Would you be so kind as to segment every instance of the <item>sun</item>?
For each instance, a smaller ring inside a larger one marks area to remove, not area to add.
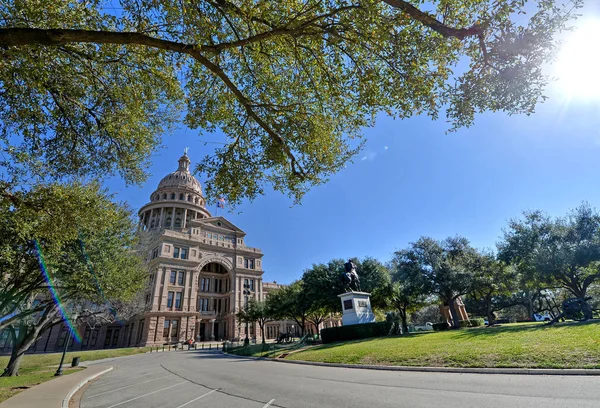
[[[579,25],[565,40],[560,51],[556,65],[556,76],[558,79],[558,84],[562,90],[572,98],[587,99],[600,99],[600,20],[589,20]]]

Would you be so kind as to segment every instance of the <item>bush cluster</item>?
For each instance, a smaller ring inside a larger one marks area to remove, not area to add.
[[[466,320],[461,320],[460,322],[460,326],[461,328],[466,327],[476,327],[483,326],[485,322],[483,318],[472,318],[474,319]]]
[[[390,330],[391,322],[377,322],[373,323],[360,324],[336,327],[326,328],[321,330],[321,339],[324,344],[340,341],[354,340],[359,339],[373,337],[379,337],[386,336]]]
[[[445,322],[441,322],[439,323],[434,323],[432,326],[434,331],[442,331],[447,330],[449,329],[449,325]]]

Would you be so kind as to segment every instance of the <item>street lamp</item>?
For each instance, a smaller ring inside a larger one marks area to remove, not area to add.
[[[294,325],[291,326],[292,331],[291,336],[292,334],[292,342],[295,336]]]
[[[64,347],[60,363],[58,368],[55,374],[55,376],[61,376],[63,373],[62,367],[64,362],[65,355],[69,344],[73,335],[70,329],[70,327],[67,323],[67,332],[68,330],[67,336]],[[72,321],[76,323],[77,318],[77,314],[73,314]]]
[[[245,334],[246,336],[244,340],[244,346],[248,346],[249,344],[249,323],[247,314],[248,310],[248,297],[249,296],[245,295],[245,310],[246,314],[245,319],[246,326],[245,330]],[[247,291],[243,291],[246,293],[247,293]]]

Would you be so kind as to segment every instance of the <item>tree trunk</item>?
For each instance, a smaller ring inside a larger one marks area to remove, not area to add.
[[[18,376],[18,373],[22,357],[29,348],[35,341],[37,337],[37,330],[32,330],[26,325],[22,324],[19,329],[19,336],[13,336],[13,347],[9,361],[2,375],[3,377],[14,376]]]
[[[409,332],[408,328],[407,319],[406,307],[400,309],[400,313],[402,324],[402,333],[399,334],[408,334]]]
[[[452,328],[460,328],[460,318],[456,309],[455,299],[453,298],[449,299],[448,303],[449,309],[452,319]]]
[[[263,344],[265,344],[266,343],[264,329],[264,325],[266,324],[260,324],[260,321],[259,323],[261,331],[262,343]]]
[[[487,296],[485,300],[486,300],[486,313],[488,321],[488,326],[492,326],[494,324],[494,320],[492,310],[491,297],[489,296]]]

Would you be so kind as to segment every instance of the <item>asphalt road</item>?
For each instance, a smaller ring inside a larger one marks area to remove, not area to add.
[[[80,401],[83,408],[152,407],[180,408],[209,407],[263,408],[268,407],[333,407],[340,408],[363,407],[409,407],[514,408],[518,407],[569,408],[600,407],[600,377],[568,376],[540,376],[404,372],[335,368],[299,365],[228,357],[213,351],[178,351],[140,355],[112,360],[114,369],[91,384]]]

